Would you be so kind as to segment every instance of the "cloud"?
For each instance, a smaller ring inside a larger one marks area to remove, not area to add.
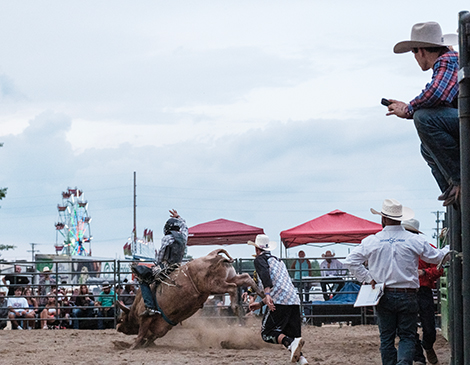
[[[12,78],[11,78],[5,74],[0,74],[0,99],[8,99],[12,101],[19,100],[24,100],[25,96],[19,91],[14,82]]]
[[[385,116],[385,109],[379,103],[382,97],[411,100],[431,77],[418,69],[410,55],[395,55],[391,50],[396,42],[407,38],[412,24],[425,19],[440,21],[446,32],[455,30],[459,4],[449,4],[437,16],[434,8],[401,1],[394,7],[369,1],[359,4],[343,1],[332,4],[325,2],[256,3],[245,1],[222,3],[203,1],[193,5],[144,0],[138,7],[122,2],[82,2],[78,5],[52,1],[45,5],[29,1],[2,5],[0,32],[15,36],[0,38],[2,51],[0,85],[0,140],[6,144],[0,151],[0,186],[10,188],[0,210],[0,243],[15,244],[20,248],[11,254],[25,257],[29,242],[47,243],[41,251],[49,251],[56,238],[57,204],[61,203],[61,192],[70,186],[82,188],[89,203],[95,256],[110,256],[119,253],[133,226],[133,172],[137,170],[137,210],[138,232],[148,227],[159,233],[170,208],[177,208],[191,225],[222,217],[263,227],[274,240],[281,231],[337,208],[369,219],[369,207],[379,207],[385,197],[395,197],[416,210],[424,231],[431,235],[435,218],[430,212],[440,209],[437,186],[419,153],[419,143],[412,122]]]

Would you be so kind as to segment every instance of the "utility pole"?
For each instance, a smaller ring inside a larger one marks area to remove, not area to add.
[[[434,237],[436,240],[436,247],[439,248],[440,248],[439,236],[440,236],[441,226],[440,224],[444,222],[444,219],[441,219],[441,217],[444,217],[445,212],[441,211],[434,211],[436,212],[431,212],[436,215],[436,228],[433,229],[436,231],[433,235],[433,239]]]
[[[32,248],[31,250],[27,250],[27,252],[31,252],[32,254],[32,262],[36,261],[34,260],[34,256],[35,252],[40,252],[39,250],[35,250],[35,246],[37,245],[41,245],[38,243],[30,243],[30,244]]]
[[[133,199],[134,197],[133,208],[133,242],[132,253],[134,257],[137,251],[136,248],[137,228],[136,225],[136,171],[134,171],[134,182],[133,186],[134,190]]]

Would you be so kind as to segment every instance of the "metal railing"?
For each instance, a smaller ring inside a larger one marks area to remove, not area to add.
[[[92,259],[66,260],[59,255],[57,261],[44,261],[0,262],[0,277],[9,275],[26,277],[30,281],[26,284],[12,281],[8,287],[27,287],[33,292],[28,299],[35,298],[38,304],[15,308],[36,312],[34,318],[27,320],[35,322],[35,328],[41,328],[47,318],[40,318],[45,309],[55,312],[57,318],[50,318],[51,327],[56,327],[96,329],[105,327],[115,328],[118,312],[113,304],[119,299],[124,300],[132,297],[136,294],[120,294],[121,289],[132,280],[131,260],[98,260]],[[305,300],[307,295],[314,298],[330,295],[338,296],[357,293],[353,291],[336,291],[332,288],[327,290],[310,290],[319,287],[325,278],[321,276],[322,269],[312,268],[321,275],[305,277],[299,276],[295,283],[298,288],[301,304],[303,322],[317,325],[333,322],[345,322],[353,324],[364,324],[375,323],[375,312],[370,308],[353,308],[352,303],[341,305],[326,303],[319,305]],[[228,295],[209,299],[200,314],[203,318],[237,319],[230,310],[230,305]],[[235,259],[234,266],[238,273],[252,273],[254,269],[253,259]],[[8,311],[0,302],[0,328],[15,319],[8,316]],[[246,314],[248,311],[248,304],[242,301],[243,289],[239,288],[238,304]],[[289,268],[295,259],[283,259],[292,278],[299,270]],[[95,304],[99,296],[102,301],[111,298],[112,306],[104,307]],[[343,268],[344,274],[340,279],[344,282],[354,282],[354,278]],[[102,294],[101,287],[106,281],[113,287],[109,294]],[[86,285],[90,292],[85,294],[79,292],[81,285]],[[46,276],[43,270],[46,266],[51,270],[48,274],[49,281],[45,280]],[[15,265],[23,268],[21,273],[13,273]],[[85,304],[79,299],[88,297],[92,300]],[[55,298],[46,308],[47,298]],[[322,260],[321,258],[304,258],[311,261]],[[24,317],[18,321],[26,321]],[[106,312],[103,308],[109,308]]]

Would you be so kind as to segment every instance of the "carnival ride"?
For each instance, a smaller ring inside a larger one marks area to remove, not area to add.
[[[131,237],[129,237],[127,241],[123,247],[124,254],[126,258],[131,259],[143,259],[145,260],[150,259],[154,259],[156,255],[153,239],[153,231],[149,229],[145,229],[143,233],[143,238],[137,238],[134,230]]]
[[[55,224],[56,230],[56,243],[55,248],[57,253],[61,252],[62,254],[71,256],[75,255],[84,256],[91,256],[91,242],[92,238],[90,230],[90,226],[91,218],[88,214],[88,202],[85,200],[83,192],[77,188],[69,188],[62,193],[62,203],[57,206],[60,221]],[[59,232],[63,238],[63,242],[58,242]],[[84,246],[88,244],[88,249]]]

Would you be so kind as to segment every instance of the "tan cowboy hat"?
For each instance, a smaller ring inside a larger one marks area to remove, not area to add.
[[[416,23],[412,28],[410,40],[400,42],[395,45],[393,49],[394,53],[405,53],[410,51],[414,48],[421,48],[445,46],[451,46],[456,44],[457,37],[455,37],[450,34],[443,35],[440,25],[436,22]]]
[[[324,253],[326,254],[322,254],[322,258],[333,258],[335,255],[335,253],[333,253],[329,250]]]
[[[390,219],[398,221],[405,221],[414,218],[414,212],[410,208],[402,206],[403,205],[395,199],[385,199],[383,203],[381,212],[376,211],[372,208],[370,209],[373,214],[377,214]]]
[[[410,220],[402,221],[402,223],[401,223],[404,228],[409,231],[415,233],[419,234],[423,234],[419,229],[419,221],[415,219],[408,219]]]
[[[270,251],[274,250],[277,246],[277,243],[273,241],[269,241],[269,237],[268,236],[263,234],[260,234],[256,236],[255,242],[251,241],[248,241],[248,245],[251,245],[265,251]]]

